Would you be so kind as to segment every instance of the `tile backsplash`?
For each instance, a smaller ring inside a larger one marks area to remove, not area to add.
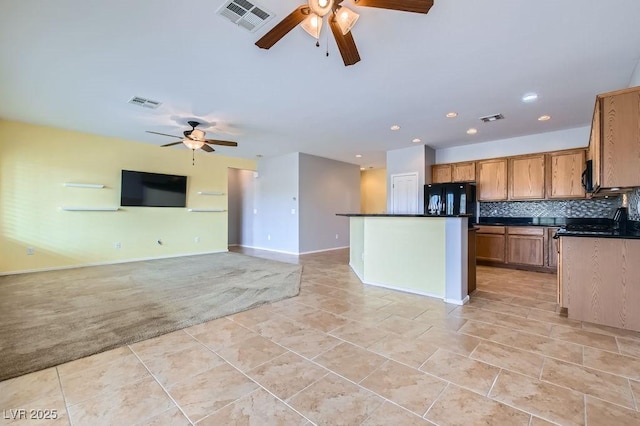
[[[622,205],[622,197],[606,199],[602,198],[586,200],[555,200],[533,201],[491,202],[481,202],[479,217],[550,217],[585,218],[612,218],[616,209]],[[628,194],[628,211],[630,220],[640,221],[640,187]]]
[[[612,218],[616,209],[621,206],[621,197],[610,199],[570,200],[517,201],[505,202],[480,202],[480,217],[555,217],[578,218]]]

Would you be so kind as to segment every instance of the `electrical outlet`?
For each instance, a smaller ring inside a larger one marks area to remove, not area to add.
[[[34,255],[35,253],[35,249],[32,247],[28,247],[27,249],[27,253],[25,254],[30,255]]]
[[[339,239],[339,234],[335,234],[335,239]]]
[[[267,236],[268,241],[269,240],[271,240],[271,236],[269,233]]]
[[[114,246],[116,250],[117,249],[121,249],[121,243],[119,242],[115,242]]]
[[[199,238],[198,236],[194,238],[194,242],[197,243],[201,242],[200,241],[200,236]]]
[[[258,209],[253,209],[253,214],[256,215],[258,211],[256,210]]]
[[[294,215],[296,211],[295,208],[292,208],[291,210],[291,214]]]

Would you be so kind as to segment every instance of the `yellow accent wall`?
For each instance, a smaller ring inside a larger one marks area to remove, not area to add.
[[[361,171],[361,213],[366,214],[372,214],[385,213],[387,208],[387,182],[386,169],[368,169],[370,170]]]
[[[227,208],[227,179],[229,167],[256,170],[256,161],[197,152],[194,166],[191,160],[191,151],[179,148],[161,148],[154,145],[30,124],[0,120],[0,274],[92,264],[222,251],[227,250],[227,212],[187,212],[188,208]],[[122,207],[117,211],[61,211],[60,206],[85,207],[120,207],[120,178],[122,169],[188,176],[187,208]],[[65,187],[64,182],[105,184],[105,189],[96,189]],[[197,191],[223,191],[223,196],[198,195]],[[35,254],[27,255],[27,248],[33,248]],[[114,248],[120,242],[121,248]]]

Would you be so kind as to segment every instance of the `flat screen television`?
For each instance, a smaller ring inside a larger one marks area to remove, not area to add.
[[[186,199],[187,177],[183,176],[122,170],[121,187],[121,206],[165,207],[186,207]]]

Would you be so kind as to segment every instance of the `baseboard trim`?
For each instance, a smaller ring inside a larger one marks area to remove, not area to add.
[[[454,299],[448,299],[446,298],[444,299],[445,303],[453,304],[458,305],[464,305],[468,303],[470,299],[468,295],[466,296],[462,300]]]
[[[430,297],[438,299],[445,301],[444,296],[432,293],[418,291],[411,289],[383,284],[363,281],[361,280],[364,284],[388,289],[413,294]],[[450,301],[446,303],[451,303]]]
[[[303,255],[324,252],[338,250],[349,248],[349,246],[339,247],[335,248],[331,248],[313,251],[301,252],[292,252],[261,247],[253,246],[249,246],[240,244],[236,246],[240,247],[266,251],[279,253],[300,256],[298,255]]]
[[[60,266],[56,267],[41,268],[4,272],[0,272],[0,276],[16,275],[37,272],[44,272],[78,268],[94,266],[100,266],[118,264],[135,262],[171,258],[183,257],[219,253],[228,252],[228,248],[224,250],[199,252],[195,253],[186,253],[160,256],[137,258],[121,260],[100,262],[95,262],[71,265]]]
[[[266,251],[279,253],[293,255],[299,255],[299,253],[286,251],[267,248],[255,246],[251,246],[245,245],[240,244],[239,247],[247,248],[251,249],[262,250]]]
[[[338,250],[348,249],[351,246],[341,246],[343,247],[339,247],[323,249],[319,250],[302,252],[300,253],[301,255],[308,254],[318,253],[331,251]]]

